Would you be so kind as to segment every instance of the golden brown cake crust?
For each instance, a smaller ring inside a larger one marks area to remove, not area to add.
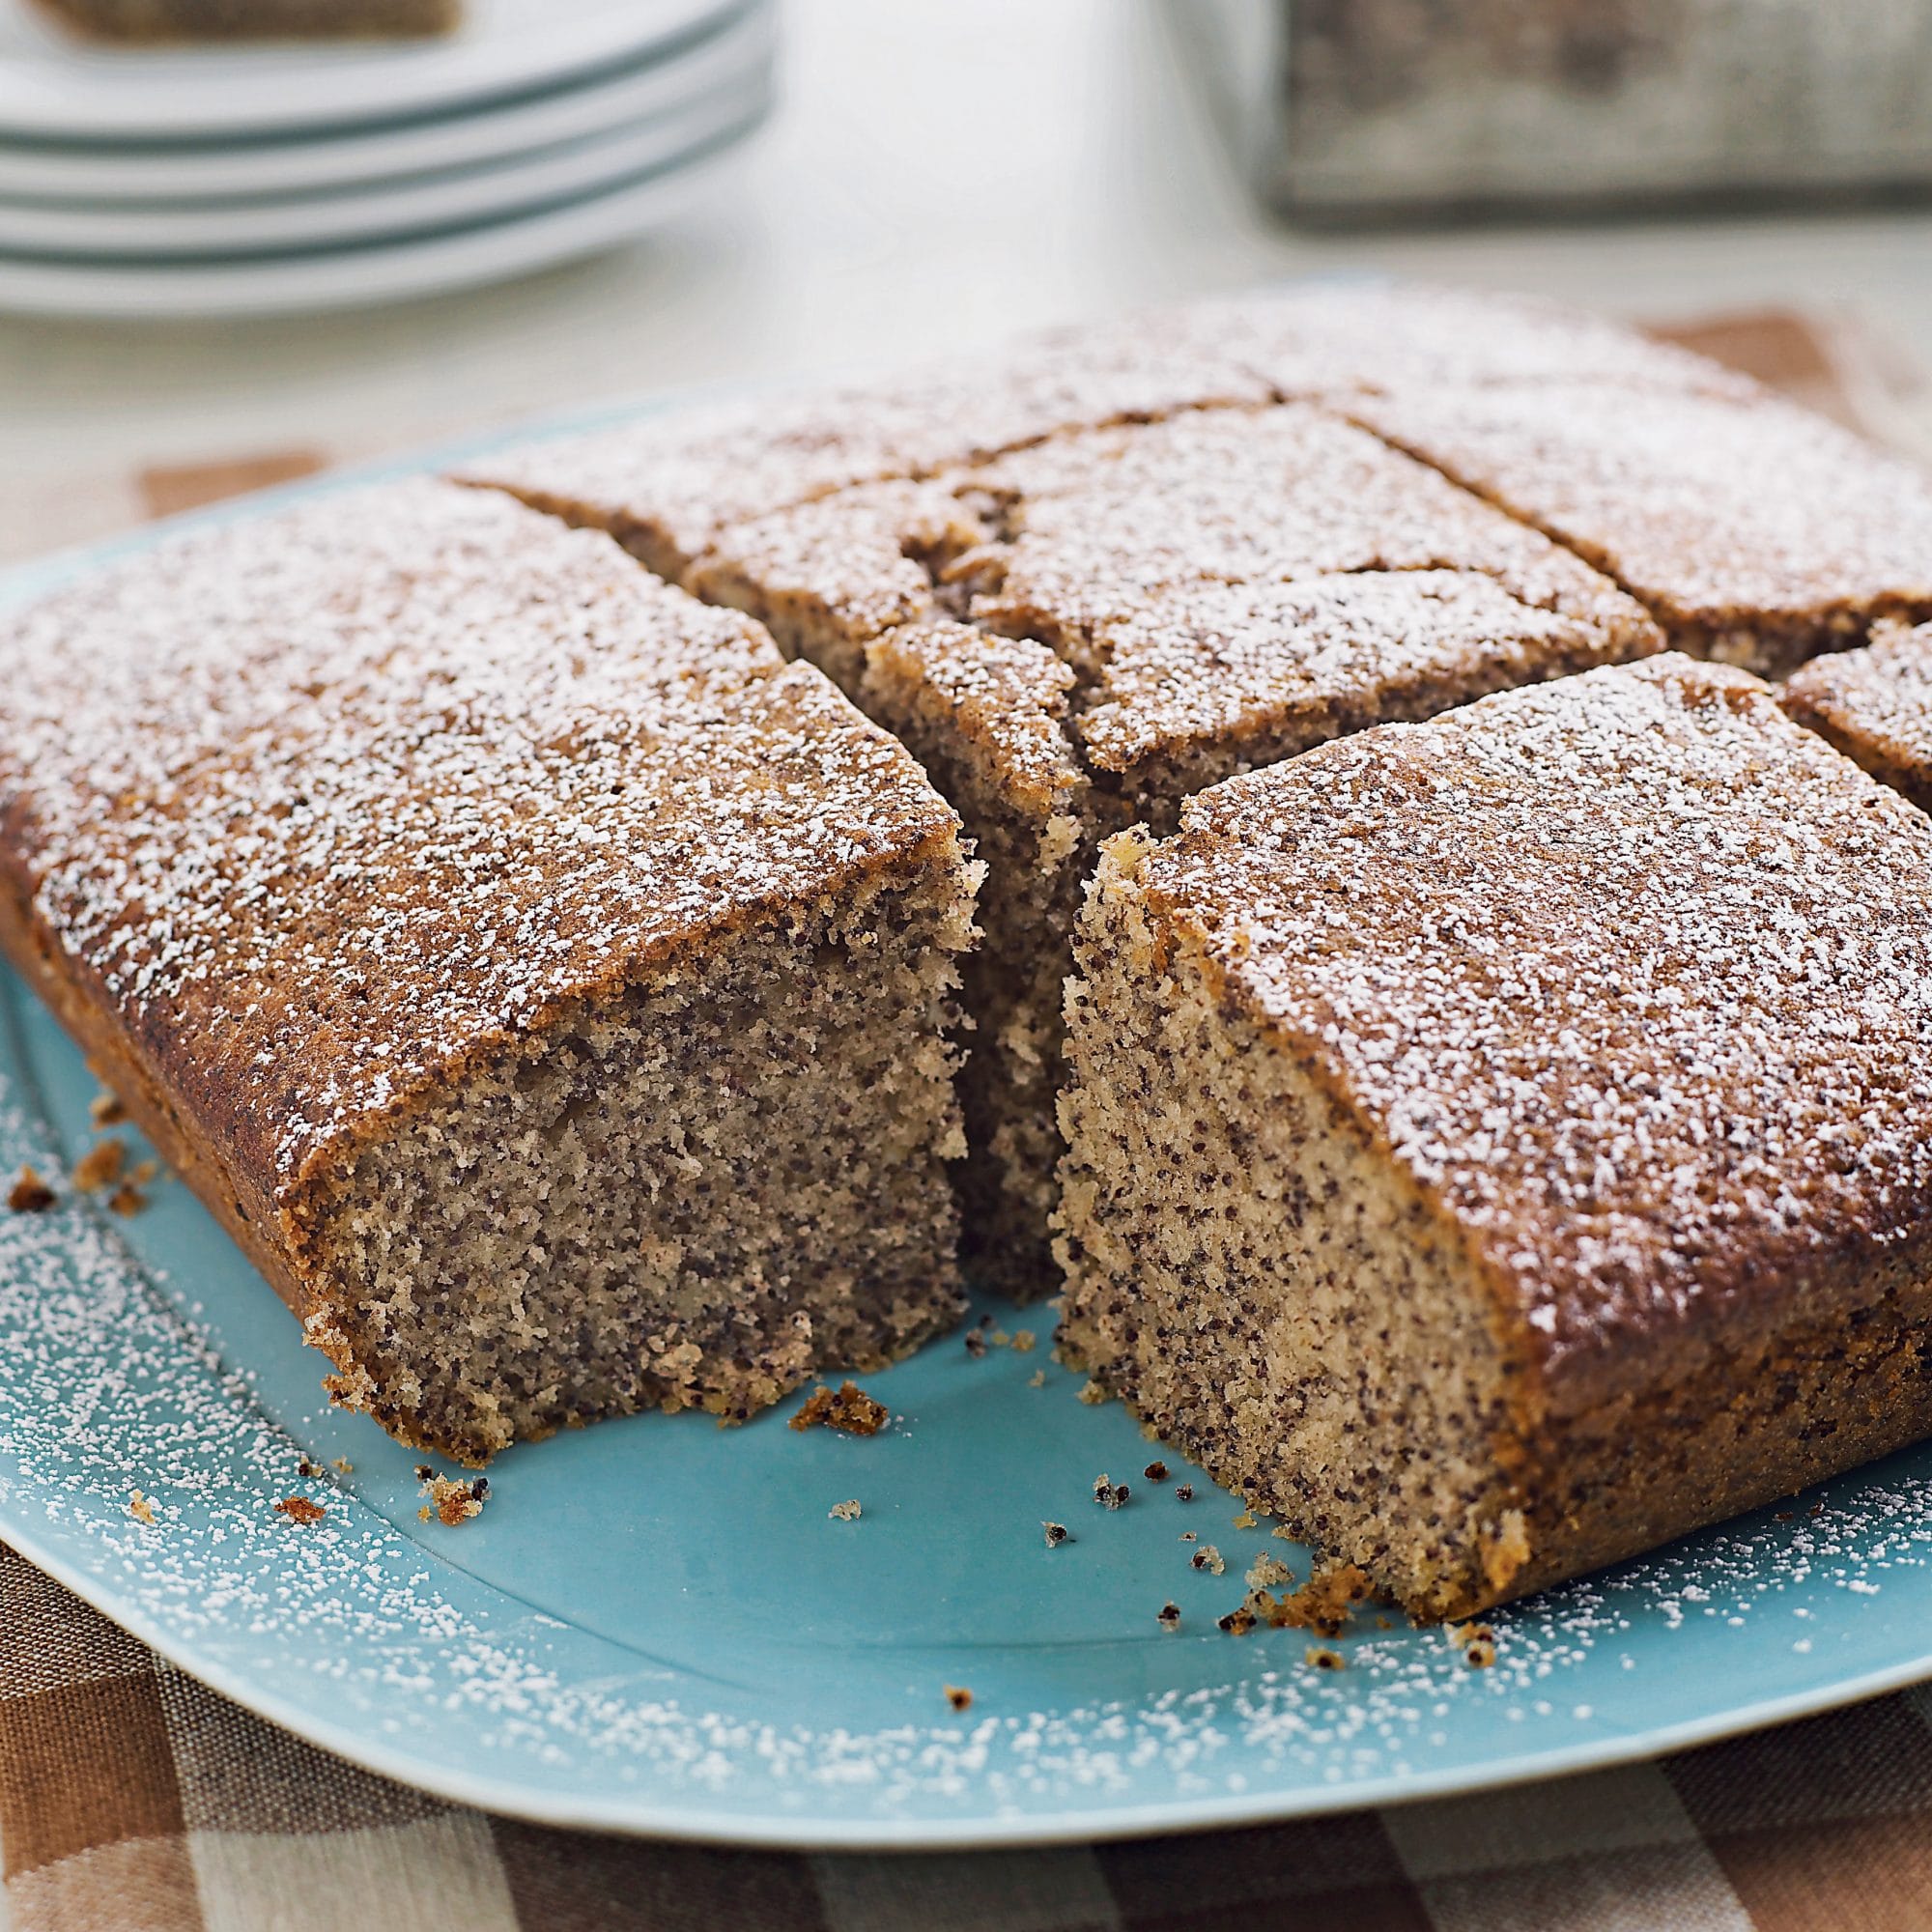
[[[1076,680],[1069,667],[1033,639],[997,637],[952,621],[896,628],[872,640],[867,649],[867,678],[883,703],[891,700],[909,714],[918,691],[943,713],[948,735],[996,774],[1003,796],[1014,807],[1043,819],[1067,808],[1086,781],[1065,724],[1069,696]],[[882,694],[896,686],[900,695],[887,701]]]
[[[1749,1356],[1797,1320],[1848,1320],[1924,1246],[1932,1213],[1932,824],[1781,715],[1773,693],[1748,675],[1673,656],[1491,699],[1437,720],[1336,744],[1190,801],[1179,836],[1144,862],[1149,900],[1196,937],[1234,1000],[1308,1065],[1384,1141],[1389,1157],[1436,1199],[1493,1288],[1510,1345],[1533,1365],[1543,1416],[1574,1416],[1687,1378],[1717,1351]]]
[[[128,1050],[223,1170],[255,1179],[260,1204],[284,1217],[299,1188],[344,1149],[507,1037],[525,1037],[710,937],[839,890],[849,880],[916,867],[957,824],[904,753],[805,666],[786,666],[757,628],[652,581],[600,536],[566,530],[502,498],[425,481],[339,496],[280,517],[176,541],[14,619],[0,677],[0,855],[10,897],[9,949],[41,984],[63,979],[126,1035]]]
[[[1234,355],[1219,316],[1179,308],[1113,325],[1044,331],[992,355],[961,358],[875,383],[673,412],[611,430],[521,446],[467,465],[460,480],[509,491],[532,504],[609,530],[663,575],[677,577],[733,525],[868,481],[920,476],[1031,443],[1067,428],[1147,418],[1213,403],[1267,400],[1267,383]]]
[[[1877,617],[1915,608],[1931,523],[1922,483],[1855,439],[1776,403],[1752,381],[1612,322],[1528,299],[1396,282],[1360,281],[1245,293],[1015,344],[1000,356],[820,397],[759,402],[729,415],[667,417],[480,461],[470,476],[617,533],[641,558],[707,599],[750,611],[900,731],[916,713],[919,754],[967,813],[984,853],[1017,852],[1026,874],[1005,895],[999,856],[982,904],[1018,928],[1044,916],[1059,946],[1070,895],[1039,889],[1032,796],[999,797],[1000,757],[940,689],[973,655],[952,638],[928,679],[912,660],[953,620],[1047,647],[1073,671],[1064,706],[1017,695],[1016,731],[1061,748],[1073,774],[1059,862],[1074,866],[1098,837],[1137,814],[1164,831],[1191,791],[1339,736],[1660,649],[1665,625],[1681,647],[1774,668],[1857,639]],[[1057,1020],[1036,1011],[1016,1028],[981,1029],[969,1077],[1019,1152],[1008,1163],[1014,1223],[1037,1223],[1038,1149],[1052,1125],[1019,1122],[1055,1068]],[[1494,424],[1507,475],[1489,479],[1430,413],[1455,428]],[[1543,446],[1559,432],[1581,451],[1551,465]],[[1547,498],[1551,470],[1580,497]],[[1011,1039],[1008,1079],[987,1079]]]
[[[1932,625],[1910,629],[1895,625],[1883,627],[1868,646],[1816,659],[1794,673],[1780,689],[1785,710],[1923,810],[1932,810]]]
[[[1557,380],[1463,388],[1407,387],[1348,404],[1353,417],[1569,546],[1646,602],[1679,647],[1771,673],[1861,639],[1877,620],[1932,613],[1932,485],[1921,470],[1816,415],[1767,395],[1696,395]]]

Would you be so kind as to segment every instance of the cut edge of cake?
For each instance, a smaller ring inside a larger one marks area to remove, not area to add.
[[[1570,1261],[1458,1170],[1480,1151],[1444,1151],[1428,1087],[1402,1100],[1405,1040],[1438,1045],[1427,1021],[1370,1035],[1315,992],[1257,1000],[1257,987],[1299,984],[1294,959],[1330,891],[1335,920],[1353,922],[1348,848],[1310,847],[1308,909],[1289,935],[1229,914],[1221,887],[1197,901],[1190,879],[1240,875],[1257,834],[1241,806],[1301,782],[1301,759],[1197,798],[1172,841],[1135,828],[1107,841],[1083,917],[1068,997],[1070,1081],[1063,1095],[1063,1350],[1154,1429],[1334,1560],[1359,1566],[1379,1591],[1428,1619],[1465,1615],[1637,1552],[1932,1434],[1932,1225],[1909,1205],[1932,1197],[1932,1156],[1890,1158],[1932,1077],[1874,1016],[1869,1053],[1901,1057],[1874,1072],[1858,1150],[1785,1143],[1795,1117],[1724,1117],[1761,1162],[1784,1163],[1786,1232],[1736,1220],[1732,1255],[1698,1296],[1697,1228],[1671,1276],[1618,1289],[1624,1229],[1579,1199]],[[1579,688],[1640,678],[1671,704],[1747,713],[1740,728],[1792,781],[1764,810],[1803,813],[1815,781],[1839,796],[1815,834],[1872,883],[1868,920],[1895,996],[1914,955],[1932,960],[1932,919],[1908,883],[1932,856],[1932,827],[1846,760],[1783,722],[1772,692],[1745,673],[1673,657],[1486,700],[1423,726],[1397,726],[1325,749],[1370,769],[1382,741],[1508,723],[1532,698],[1577,705]],[[1371,950],[1317,980],[1376,1008],[1382,987],[1490,956],[1482,930],[1463,936],[1448,905],[1440,947],[1380,964]],[[1590,1115],[1568,1118],[1540,1087],[1514,1118],[1594,1148]],[[1436,811],[1435,764],[1391,775],[1392,795]],[[1541,1302],[1520,1270],[1562,1280],[1565,1265],[1599,1288]],[[1482,1059],[1500,1011],[1440,1047]],[[1664,1216],[1642,1240],[1676,1240],[1678,1202],[1619,1211]],[[1712,1043],[1754,1053],[1742,1027],[1712,1011]],[[1646,1200],[1642,1150],[1632,1149],[1631,1203]],[[1468,810],[1493,781],[1470,772]],[[1594,1184],[1580,1168],[1550,1198]],[[1544,755],[1524,742],[1524,773]]]
[[[913,758],[809,665],[787,664],[757,627],[651,578],[611,545],[494,497],[423,480],[331,497],[259,524],[171,541],[15,616],[21,675],[0,702],[0,941],[168,1158],[300,1318],[338,1370],[332,1392],[406,1440],[476,1462],[515,1438],[650,1404],[742,1416],[816,1370],[892,1359],[958,1315],[957,1209],[946,1170],[965,1152],[956,1097],[958,980],[980,869]]]
[[[1815,659],[1796,670],[1779,688],[1786,712],[1922,810],[1932,811],[1932,625],[1889,624],[1878,628],[1866,646]]]
[[[1509,502],[1394,431],[1385,412],[1432,384],[1478,397],[1563,393],[1582,377],[1644,406],[1777,413],[1769,390],[1707,358],[1615,324],[1531,299],[1402,283],[1354,283],[1213,299],[1016,348],[1051,372],[1095,343],[1096,384],[1028,378],[1055,409],[1019,419],[1000,384],[979,398],[940,370],[823,401],[793,397],[730,417],[707,454],[704,430],[653,421],[538,450],[519,474],[515,456],[478,461],[463,480],[516,492],[557,514],[614,531],[645,563],[709,601],[751,613],[903,736],[932,772],[955,766],[974,838],[994,862],[982,903],[1007,934],[1049,905],[1058,937],[1098,839],[1139,813],[1171,828],[1181,797],[1229,774],[1398,717],[1421,717],[1502,688],[1659,649],[1662,633],[1605,551]],[[1426,582],[1387,578],[1391,620],[1442,629],[1443,659],[1390,682],[1387,702],[1360,703],[1342,686],[1281,692],[1253,646],[1291,602],[1343,638],[1374,585],[1361,575],[1244,595],[1231,586],[1223,618],[1200,646],[1253,686],[1205,755],[1197,727],[1168,729],[1150,721],[1175,681],[1158,611],[1143,627],[1155,645],[1136,663],[1080,663],[1065,695],[1018,696],[1015,749],[1049,735],[1074,773],[1044,882],[1034,805],[1001,803],[980,723],[944,721],[961,646],[948,643],[946,673],[922,682],[906,668],[921,641],[963,621],[985,636],[989,663],[1041,635],[1021,611],[982,592],[1004,513],[997,486],[965,501],[950,494],[948,476],[1042,465],[1102,431],[1230,420],[1300,407],[1353,429],[1549,548],[1567,568],[1629,604],[1621,643],[1603,648],[1563,616],[1576,593],[1492,572],[1490,611],[1472,581],[1443,586],[1434,610]],[[1013,975],[1004,973],[995,1024],[980,1031],[967,1079],[977,1124],[967,1189],[982,1250],[1019,1225],[1032,1232],[1000,1284],[1026,1296],[1055,1285],[1033,1208],[1051,1192],[1036,1162],[1056,1130],[1026,1119],[1039,1044],[1058,1036],[1058,1010],[1039,1010],[1009,1034],[1019,1049],[998,1079],[988,1060],[1007,1052]],[[1855,639],[1886,601],[1774,635],[1747,611],[1701,626],[1654,594],[1679,643],[1762,665]],[[1542,657],[1473,659],[1447,646],[1510,621],[1508,596],[1525,597],[1520,622],[1548,632]],[[991,1135],[1013,1149],[1010,1198],[980,1184]],[[1122,351],[1137,327],[1160,339],[1142,355]],[[1000,883],[1012,852],[1026,857],[1010,893]]]

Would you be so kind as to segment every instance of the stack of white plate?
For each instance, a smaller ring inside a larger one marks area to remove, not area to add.
[[[0,308],[94,316],[236,315],[340,306],[443,291],[519,273],[620,242],[681,212],[709,190],[769,109],[774,37],[771,0],[470,0],[459,32],[437,42],[104,51],[64,40],[14,0],[0,0]]]

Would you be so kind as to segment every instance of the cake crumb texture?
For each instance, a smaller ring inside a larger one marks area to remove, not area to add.
[[[1075,1079],[1065,1096],[1065,1351],[1232,1486],[1422,1614],[1467,1611],[1627,1553],[1932,1431],[1932,1407],[1917,1378],[1932,1288],[1932,823],[1781,714],[1776,693],[1746,672],[1671,656],[1490,698],[1434,721],[1346,739],[1190,800],[1178,838],[1111,840],[1083,927],[1070,1008]]]
[[[971,1156],[959,1179],[968,1256],[991,1286],[1024,1300],[1058,1286],[1049,1249],[1063,1049],[1060,993],[1079,894],[1101,839],[1138,819],[1172,831],[1183,798],[1224,779],[1390,720],[1422,719],[1480,696],[1653,653],[1662,643],[1771,670],[1861,640],[1875,621],[1931,611],[1932,495],[1914,471],[1701,356],[1544,301],[1398,282],[1362,282],[1220,298],[1021,341],[997,355],[723,412],[678,413],[479,460],[468,478],[612,533],[668,580],[767,624],[784,652],[815,662],[907,745],[961,813],[989,872],[980,904],[987,943],[966,968],[965,1001],[979,1033],[962,1080]]]
[[[323,497],[293,511],[175,539],[20,612],[0,647],[0,939],[125,1094],[142,1126],[289,1300],[337,1368],[330,1391],[404,1437],[473,1462],[517,1437],[651,1404],[743,1416],[822,1367],[885,1361],[956,1315],[955,1217],[944,1168],[962,1150],[950,1039],[975,880],[953,815],[904,753],[808,666],[788,665],[757,626],[656,581],[600,534],[570,530],[501,497],[423,480]]]

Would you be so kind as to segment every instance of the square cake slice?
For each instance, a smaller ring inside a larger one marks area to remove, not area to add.
[[[961,813],[989,869],[980,906],[988,943],[966,967],[967,1002],[978,1028],[963,1085],[969,1130],[965,1237],[981,1269],[1021,1297],[1057,1287],[1048,1228],[1058,1146],[1052,1100],[1061,1080],[1061,993],[1073,917],[1099,838],[1140,817],[1169,826],[1187,792],[1386,718],[1419,718],[1493,691],[1655,651],[1662,638],[1640,607],[1584,562],[1360,429],[1300,404],[1189,412],[1155,422],[1067,433],[1013,454],[922,478],[864,484],[724,529],[684,579],[690,588],[765,620],[783,646],[824,667],[909,746]]]
[[[1932,617],[1932,480],[1920,469],[1819,416],[1764,393],[1673,393],[1646,385],[1546,380],[1456,387],[1404,385],[1347,404],[1353,418],[1572,548],[1643,601],[1678,648],[1776,675],[1816,654],[1857,644],[1883,619]]]
[[[1374,729],[1194,798],[1167,842],[1134,830],[1110,840],[1079,928],[1069,1003],[1063,1253],[1069,1273],[1063,1344],[1147,1423],[1419,1615],[1463,1615],[1628,1555],[1932,1433],[1932,823],[1783,712],[1750,673],[1672,655],[1490,698],[1428,723]]]
[[[1790,715],[1821,735],[1924,810],[1932,811],[1932,625],[1909,629],[1901,625],[1881,626],[1868,646],[1815,659],[1788,678],[1779,693]]]
[[[335,1365],[332,1392],[408,1441],[475,1462],[514,1439],[652,1404],[742,1417],[818,1369],[895,1357],[957,1314],[956,1211],[945,1168],[963,1149],[949,1035],[976,882],[955,816],[902,749],[752,623],[653,580],[601,534],[570,530],[501,497],[419,481],[352,494],[169,543],[9,619],[0,649],[0,938],[162,1150],[284,1295]]]

